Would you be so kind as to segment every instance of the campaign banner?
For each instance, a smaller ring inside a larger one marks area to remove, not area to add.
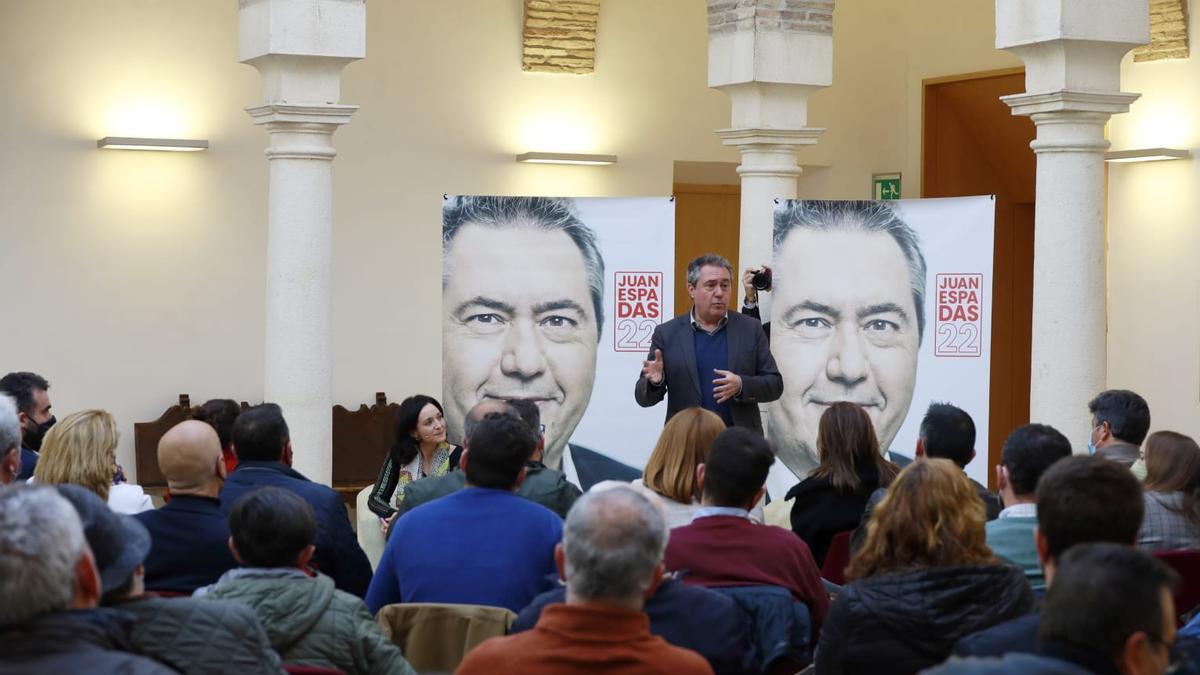
[[[599,473],[611,473],[610,459],[641,470],[662,430],[663,410],[638,406],[632,393],[655,328],[673,317],[674,201],[668,197],[634,198],[571,198],[459,196],[443,199],[443,396],[449,439],[460,439],[464,415],[477,403],[488,398],[533,400],[539,406],[545,431],[545,464],[562,470],[573,480],[596,466]]]
[[[882,449],[900,463],[913,457],[921,420],[931,402],[948,402],[966,411],[975,422],[977,455],[966,470],[973,479],[986,484],[993,263],[994,198],[986,197],[880,201],[779,200],[775,208],[770,340],[773,355],[785,382],[783,397],[767,406],[767,431],[782,461],[775,466],[768,484],[773,495],[781,495],[819,463],[816,442],[820,415],[836,400],[862,404],[872,419]]]

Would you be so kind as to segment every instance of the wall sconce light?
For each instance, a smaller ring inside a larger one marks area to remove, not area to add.
[[[209,146],[208,140],[202,139],[175,139],[153,138],[117,137],[105,137],[96,142],[99,149],[134,150],[193,152],[206,150]]]
[[[524,163],[557,164],[588,165],[611,165],[617,163],[617,155],[535,152],[526,152],[516,156],[516,161]]]
[[[1121,151],[1110,151],[1105,153],[1105,161],[1113,163],[1125,163],[1173,160],[1191,158],[1191,150],[1186,150],[1167,148],[1147,148]]]

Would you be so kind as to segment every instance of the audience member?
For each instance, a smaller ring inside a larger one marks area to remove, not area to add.
[[[1137,393],[1127,390],[1108,390],[1102,392],[1089,402],[1088,407],[1091,416],[1092,426],[1089,432],[1088,444],[1089,454],[1116,461],[1129,469],[1139,458],[1139,449],[1150,427],[1151,417],[1147,402]]]
[[[0,491],[0,655],[0,675],[85,672],[98,675],[166,675],[175,672],[151,659],[129,653],[128,633],[132,623],[130,615],[98,607],[102,583],[91,551],[85,540],[80,519],[72,504],[51,487],[18,485]]]
[[[458,465],[462,449],[447,442],[446,425],[442,406],[436,399],[425,395],[415,395],[404,400],[400,405],[395,442],[385,459],[368,500],[368,508],[386,522],[396,515],[397,506],[403,502],[408,484],[421,479],[444,476]]]
[[[232,399],[212,399],[191,409],[191,418],[208,424],[214,429],[218,437],[227,474],[232,473],[237,465],[237,457],[233,448],[232,433],[233,427],[242,410],[242,406]]]
[[[546,606],[533,630],[487,640],[468,653],[457,672],[462,675],[504,672],[567,674],[609,672],[683,674],[713,672],[708,663],[697,653],[668,644],[663,638],[650,634],[650,621],[642,609],[646,597],[652,595],[663,574],[662,556],[669,532],[660,510],[631,488],[619,487],[583,495],[567,516],[562,542],[554,550],[555,564],[567,584],[566,603]]]
[[[545,443],[538,404],[526,399],[515,399],[508,402],[507,409],[520,418],[539,437],[532,456],[526,462],[526,476],[517,490],[517,495],[544,506],[564,518],[581,492],[578,487],[569,482],[563,473],[549,468],[542,462]],[[402,514],[418,506],[460,490],[466,485],[466,477],[461,468],[457,468],[443,476],[415,482],[409,485],[405,492],[405,499],[397,505],[397,513]],[[469,449],[469,436],[479,422],[488,412],[506,410],[503,406],[493,406],[497,401],[489,399],[474,406],[464,420],[462,445],[464,452]]]
[[[748,509],[763,497],[765,480],[775,459],[770,443],[760,435],[742,428],[733,427],[722,432],[713,442],[706,461],[696,468],[696,480],[702,496],[701,506],[691,524],[672,530],[664,558],[667,568],[682,574],[685,582],[711,587],[761,585],[779,586],[790,591],[794,599],[808,606],[814,639],[830,605],[814,560],[806,543],[784,528],[756,524],[749,520]]]
[[[545,589],[544,578],[553,572],[553,552],[562,535],[562,519],[547,508],[513,494],[525,476],[525,464],[537,443],[537,437],[525,423],[509,414],[495,413],[484,416],[470,437],[470,447],[459,460],[466,477],[466,488],[411,510],[396,521],[365,600],[373,614],[385,605],[401,602],[433,602],[500,606],[518,612]]]
[[[206,603],[188,598],[162,598],[145,594],[143,561],[151,547],[150,535],[133,516],[115,513],[90,491],[75,485],[60,485],[57,489],[75,508],[83,525],[85,539],[93,553],[101,583],[101,603],[132,615],[136,619],[129,634],[130,642],[137,652],[155,659],[187,675],[224,675],[228,673],[281,673],[281,664],[255,614],[241,604],[228,602]]]
[[[847,573],[848,583],[834,600],[821,635],[815,662],[817,674],[833,673],[885,675],[914,673],[944,660],[959,637],[1029,612],[1034,600],[1022,571],[999,562],[985,544],[985,509],[962,469],[947,459],[927,459],[911,464],[901,472],[874,513],[862,548],[852,558]]]
[[[718,414],[700,407],[690,407],[678,413],[667,421],[646,464],[642,477],[632,481],[631,485],[644,493],[651,493],[659,498],[665,509],[668,528],[672,529],[690,523],[695,511],[699,506],[699,492],[695,480],[697,467],[704,462],[712,442],[727,427]]]
[[[976,430],[972,418],[963,410],[949,403],[930,403],[921,423],[914,455],[917,461],[926,458],[942,458],[951,460],[963,470],[975,457]],[[882,487],[873,492],[852,539],[852,548],[856,550],[865,538],[868,523],[873,510],[886,494],[886,488]],[[979,483],[967,477],[985,505],[988,522],[997,518],[1002,508],[998,496]]]
[[[243,495],[262,486],[280,487],[298,495],[311,506],[316,518],[316,551],[310,562],[322,573],[333,579],[337,588],[362,597],[365,593],[371,578],[370,563],[358,543],[340,496],[330,487],[312,482],[291,467],[293,450],[288,427],[278,404],[267,403],[245,410],[234,423],[233,442],[239,462],[238,468],[229,476],[220,492],[221,505],[227,510]]]
[[[833,536],[841,532],[853,530],[861,520],[870,496],[877,488],[889,486],[899,469],[881,456],[875,431],[867,412],[859,405],[848,402],[835,402],[820,417],[817,440],[820,463],[807,477],[788,492],[785,499],[792,500],[791,523],[793,531],[807,543],[818,566],[822,565]]]
[[[153,509],[153,502],[141,487],[124,481],[115,482],[117,474],[116,451],[119,435],[115,421],[111,414],[103,410],[85,410],[67,416],[46,434],[34,476],[36,482],[43,484],[73,484],[89,489],[106,502],[111,509],[119,513],[132,514]]]
[[[322,574],[311,577],[305,570],[314,553],[317,526],[311,506],[291,491],[273,487],[264,487],[244,495],[234,503],[230,514],[231,548],[242,567],[226,572],[216,584],[196,591],[204,600],[234,600],[249,606],[257,614],[272,644],[286,664],[339,669],[347,673],[410,674],[414,673],[398,648],[387,640],[360,598],[336,589],[333,580]]]
[[[15,400],[22,432],[21,459],[21,470],[18,476],[19,480],[25,481],[32,477],[39,457],[38,453],[45,435],[56,422],[48,394],[49,384],[45,378],[30,372],[10,372],[0,379],[0,393],[10,396]]]
[[[1119,673],[1129,675],[1162,675],[1168,671],[1171,646],[1175,638],[1175,610],[1172,592],[1178,581],[1176,574],[1154,558],[1127,546],[1108,543],[1075,546],[1063,555],[1055,583],[1048,593],[1041,620],[1040,635],[1043,650],[1037,655],[1018,652],[999,658],[953,659],[942,667],[927,671],[931,675],[1098,675]]]
[[[987,523],[987,544],[999,558],[1022,569],[1035,593],[1039,594],[1045,592],[1046,584],[1034,539],[1037,526],[1037,503],[1035,491],[1040,477],[1056,462],[1071,455],[1071,446],[1066,437],[1054,428],[1044,424],[1027,424],[1014,430],[1005,441],[1000,462],[996,467],[996,479],[1005,507],[998,519]]]
[[[1147,472],[1144,488],[1145,513],[1137,543],[1140,548],[1150,551],[1185,549],[1200,549],[1200,456],[1200,446],[1190,437],[1173,431],[1160,431],[1152,434],[1145,441],[1145,463]]]
[[[229,533],[227,516],[218,498],[227,476],[217,431],[204,422],[189,420],[174,426],[160,439],[157,450],[158,465],[171,491],[171,500],[162,508],[139,513],[136,517],[149,532],[152,546],[145,563],[145,584],[151,590],[190,594],[198,587],[214,583],[223,573],[237,566],[227,546]]]
[[[1096,457],[1072,456],[1060,460],[1044,472],[1036,487],[1036,507],[1037,528],[1034,534],[1037,553],[1042,566],[1047,589],[1053,589],[1057,560],[1069,549],[1077,544],[1103,542],[1130,546],[1134,544],[1143,515],[1142,486],[1121,464]],[[1038,649],[1037,635],[1040,615],[1035,613],[1012,620],[963,638],[955,647],[955,654],[966,656],[999,656],[1012,652],[1036,653]]]
[[[21,429],[15,402],[10,396],[0,393],[0,487],[12,484],[20,473],[21,467]]]

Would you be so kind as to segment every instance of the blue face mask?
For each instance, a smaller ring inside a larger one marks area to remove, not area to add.
[[[1097,450],[1095,444],[1091,441],[1091,436],[1089,433],[1089,438],[1087,446],[1088,450],[1088,456],[1094,456]]]

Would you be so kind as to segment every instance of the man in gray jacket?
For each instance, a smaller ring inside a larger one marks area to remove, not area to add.
[[[131,615],[134,620],[128,637],[134,649],[186,675],[224,675],[240,673],[279,675],[282,671],[280,658],[271,647],[257,617],[248,608],[232,602],[208,603],[188,598],[167,598],[145,593],[143,563],[150,548],[150,535],[136,518],[114,512],[92,492],[74,485],[60,485],[55,488],[74,506],[82,521],[85,537],[94,554],[102,588],[101,605]]]
[[[332,578],[319,573],[313,577],[304,572],[315,551],[316,520],[308,503],[290,491],[268,486],[250,492],[235,501],[230,515],[231,549],[242,567],[226,572],[216,584],[196,590],[196,595],[208,600],[236,600],[252,608],[262,622],[272,645],[287,664],[339,669],[344,672],[377,675],[416,675],[398,647],[388,641],[360,598],[336,589]]]

